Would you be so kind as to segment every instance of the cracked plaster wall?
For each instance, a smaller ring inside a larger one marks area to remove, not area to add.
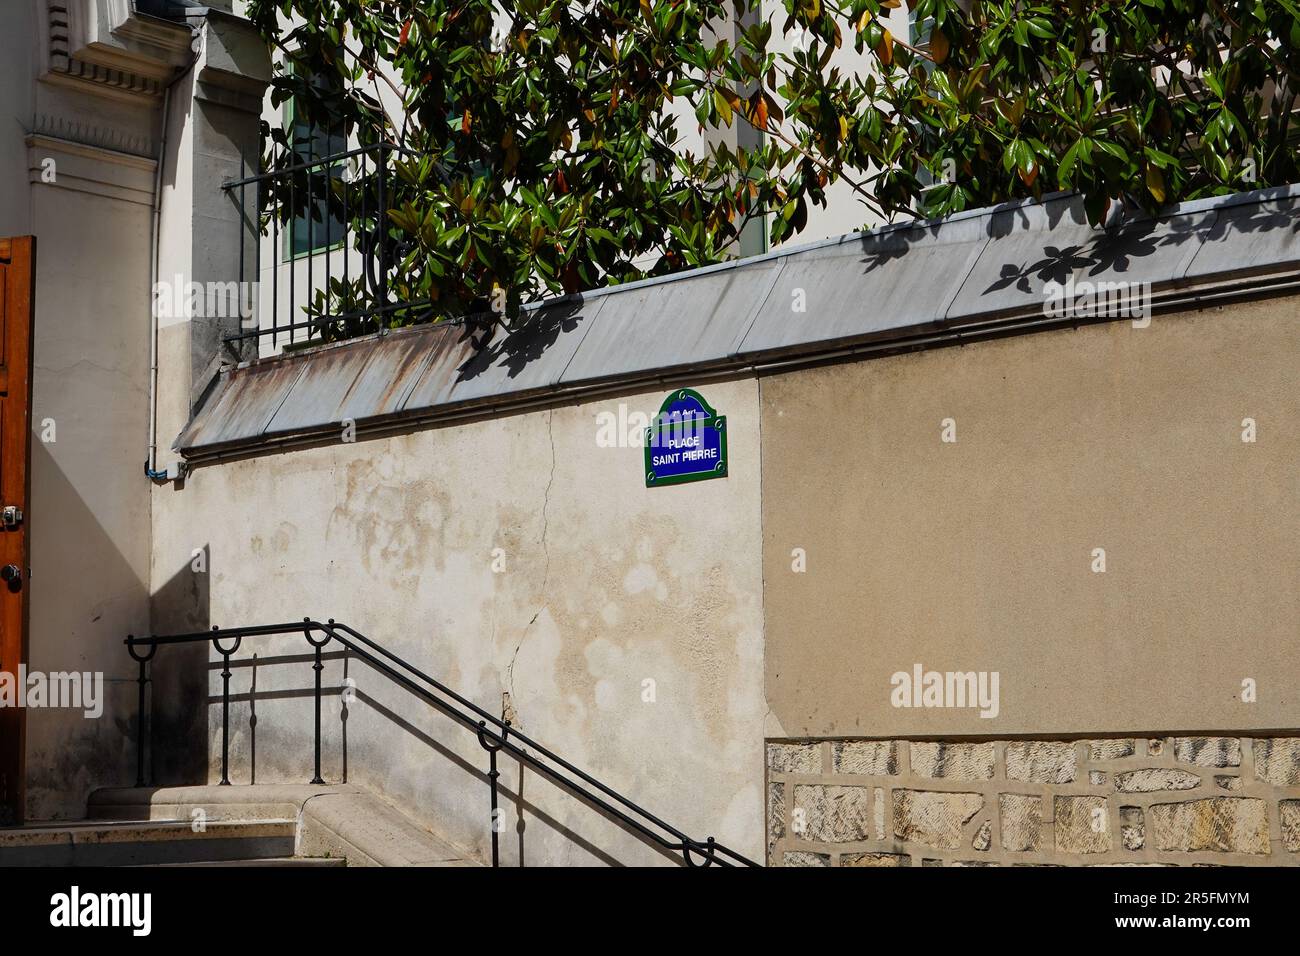
[[[223,626],[314,616],[345,621],[477,703],[499,713],[505,692],[523,731],[694,837],[711,835],[757,860],[762,852],[763,718],[757,383],[743,380],[706,386],[703,394],[729,419],[731,470],[729,478],[651,490],[644,487],[642,447],[599,447],[597,414],[655,413],[666,393],[649,392],[359,442],[334,444],[198,468],[180,490],[160,489],[154,499],[155,628]],[[489,844],[487,757],[471,733],[441,718],[365,666],[330,658],[324,672],[324,777],[366,784],[456,842],[486,857]],[[311,672],[305,639],[246,640],[232,667],[232,781],[307,782],[312,758]],[[518,766],[503,761],[504,808],[503,863],[666,862],[536,774],[524,776],[521,834]],[[209,672],[207,721],[189,733],[209,736],[209,779],[220,778],[219,664]],[[191,696],[158,692],[163,723],[203,707]],[[341,694],[345,666],[357,689],[344,721]],[[194,549],[206,549],[206,576],[191,571]],[[170,680],[165,652],[158,663],[159,687]]]

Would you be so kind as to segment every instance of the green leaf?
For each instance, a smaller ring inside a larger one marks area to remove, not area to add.
[[[726,127],[731,127],[733,112],[731,104],[728,99],[719,89],[715,88],[713,92],[714,103],[718,113]]]
[[[1295,73],[1300,37],[1300,0],[1086,2],[917,0],[907,4],[938,65],[885,42],[886,10],[901,16],[901,0],[791,0],[788,26],[764,16],[719,33],[717,23],[736,23],[728,0],[598,0],[573,6],[546,0],[515,0],[510,48],[486,49],[496,7],[484,0],[442,4],[412,0],[249,0],[247,15],[287,60],[271,83],[270,103],[288,113],[345,129],[350,143],[393,142],[410,152],[390,157],[382,223],[373,164],[330,186],[337,198],[349,198],[352,228],[406,246],[392,251],[389,289],[403,293],[429,290],[449,317],[488,294],[494,281],[510,287],[511,301],[528,301],[577,285],[605,285],[724,259],[746,214],[767,219],[774,245],[816,226],[817,209],[850,179],[871,207],[861,215],[867,225],[1041,195],[1045,168],[1062,188],[1082,189],[1090,220],[1099,221],[1112,197],[1123,195],[1151,208],[1242,187],[1241,156],[1258,157],[1256,188],[1300,181],[1296,114],[1276,107],[1276,82]],[[269,120],[264,135],[266,162],[289,166],[301,158],[293,127]],[[833,54],[842,35],[852,36],[861,56],[895,60],[870,71],[852,69]],[[948,155],[961,162],[959,183],[920,183],[921,169],[941,170]],[[361,284],[330,292],[364,314],[375,295]],[[393,109],[383,76],[372,76],[370,63],[381,63],[405,96],[405,111]],[[267,206],[261,215],[284,226],[296,213]],[[814,38],[804,51],[791,51],[796,27]],[[1102,25],[1106,49],[1093,49]],[[745,135],[719,133],[735,123]]]
[[[1058,168],[1058,182],[1061,188],[1066,188],[1070,182],[1070,178],[1076,164],[1080,157],[1080,153],[1083,141],[1081,140],[1075,142],[1064,154]]]
[[[1156,165],[1147,165],[1145,179],[1147,189],[1157,202],[1163,204],[1166,198],[1165,181],[1161,171]]]

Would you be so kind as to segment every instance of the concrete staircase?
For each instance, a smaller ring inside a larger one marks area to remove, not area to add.
[[[90,821],[39,825],[0,830],[0,866],[95,866],[228,865],[343,865],[343,859],[308,859],[295,856],[296,821],[289,819],[248,822],[225,821],[203,824],[200,830],[190,820],[126,821]]]
[[[98,791],[90,798],[86,822],[37,824],[0,830],[0,866],[481,866],[477,860],[423,828],[374,795],[352,786],[328,787],[257,785],[114,789]]]

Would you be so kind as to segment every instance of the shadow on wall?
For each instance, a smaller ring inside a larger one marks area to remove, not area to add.
[[[151,716],[145,781],[159,785],[198,784],[208,780],[208,709],[204,704],[208,696],[207,673],[211,644],[206,642],[160,647],[151,664],[149,708]],[[153,633],[161,635],[205,631],[210,625],[209,547],[205,544],[200,553],[175,573],[152,596],[151,617]],[[203,572],[196,570],[196,562],[202,561]]]
[[[617,858],[524,796],[529,779],[537,779],[538,785],[559,791],[557,786],[526,767],[523,762],[502,760],[499,790],[501,805],[501,849],[503,860],[520,867],[529,865],[525,839],[530,819],[580,849],[594,860],[612,866],[623,865]],[[481,801],[483,821],[490,821],[490,791],[486,752],[482,750],[482,765],[476,765],[444,743],[464,738],[473,739],[472,732],[448,718],[439,717],[440,739],[399,714],[379,700],[358,690],[355,699],[383,718],[386,724],[408,735],[440,759],[429,768],[428,777],[446,789],[457,790],[469,785],[470,802]],[[584,806],[613,825],[632,835],[632,830],[593,804],[578,797],[564,796]],[[666,858],[682,864],[681,855],[656,848]],[[454,783],[449,780],[448,769],[460,771],[464,776]],[[425,707],[423,699],[407,691],[408,698],[419,707]],[[514,786],[507,780],[507,768],[513,770]],[[514,843],[515,860],[510,860],[511,850],[507,841]],[[547,860],[537,860],[536,865],[547,865]],[[539,842],[544,838],[534,833]],[[485,824],[483,838],[487,841]]]
[[[140,565],[147,569],[147,555],[142,551],[136,566],[89,506],[76,480],[76,457],[64,465],[55,455],[56,449],[71,446],[70,456],[85,452],[76,435],[60,430],[60,444],[49,445],[42,441],[39,412],[35,412],[31,451],[30,555],[31,577],[27,586],[30,615],[28,666],[35,671],[103,672],[105,680],[102,718],[89,720],[76,708],[34,708],[27,710],[27,816],[32,819],[81,818],[88,792],[98,788],[133,781],[136,698],[135,670],[122,642],[127,632],[147,624],[148,591]]]
[[[464,794],[454,805],[483,808],[468,827],[464,819],[424,819],[443,836],[476,847],[486,860],[491,816],[487,752],[479,749],[472,731],[431,707],[424,698],[341,650],[322,652],[321,769],[326,784],[348,783],[349,711],[354,708],[362,717],[363,762],[355,776],[417,817],[429,818],[448,811],[431,808],[418,794],[402,793],[403,780],[421,779],[443,794]],[[230,661],[230,779],[236,785],[263,783],[307,783],[313,774],[314,651],[295,652],[293,635],[246,638]],[[153,773],[146,780],[161,786],[216,781],[221,777],[222,661],[208,642],[160,647],[154,677]],[[604,822],[581,833],[542,806],[555,805],[549,794],[541,802],[525,798],[525,787],[560,788],[520,762],[502,760],[500,786],[502,859],[507,865],[546,864],[547,860],[530,860],[524,841],[528,834],[535,850],[559,839],[594,862],[621,866],[618,856],[592,838],[599,831],[603,843],[618,830],[634,836],[633,831],[589,801],[565,793],[558,796],[584,806]],[[168,624],[159,634],[207,630],[207,574],[193,574],[187,566],[155,598],[170,603]],[[385,760],[411,760],[412,749],[397,741],[403,735],[430,759],[387,772]],[[681,855],[653,847],[665,858],[682,865]],[[259,729],[259,710],[266,719]],[[358,676],[369,688],[359,689]]]
[[[265,783],[306,783],[315,777],[314,752],[301,747],[301,736],[294,732],[312,729],[314,718],[314,652],[268,654],[253,648],[255,637],[239,648],[246,656],[230,659],[231,689],[229,694],[231,743],[230,768],[232,783],[257,784],[261,766]],[[347,707],[344,684],[328,685],[322,672],[322,775],[328,782],[347,783]],[[206,709],[211,717],[216,748],[213,778],[220,778],[220,738],[218,734],[224,700],[220,691],[223,663],[219,658],[208,662],[209,688],[216,688],[206,699]],[[266,752],[258,763],[259,703],[274,705],[267,710],[268,722],[261,735],[266,739]],[[321,652],[322,671],[334,662],[343,662],[345,677],[347,664],[345,651]],[[338,720],[331,717],[329,700],[342,699]],[[259,690],[259,681],[271,687]]]

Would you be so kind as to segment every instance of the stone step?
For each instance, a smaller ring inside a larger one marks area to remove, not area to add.
[[[224,861],[204,861],[185,863],[152,864],[151,866],[162,868],[171,867],[308,867],[312,868],[327,867],[346,867],[347,861],[342,858],[273,857],[242,860]]]
[[[190,820],[134,821],[94,821],[33,825],[0,830],[0,866],[130,866],[195,863],[217,863],[294,857],[297,826],[295,819],[247,821],[209,821],[198,832]]]
[[[383,799],[354,784],[331,785],[259,784],[227,786],[215,785],[103,789],[92,794],[88,803],[88,817],[124,820],[187,820],[200,811],[207,822],[233,820],[246,821],[295,818],[298,822],[298,852],[305,856],[345,858],[348,866],[481,866],[480,860],[409,817]]]

